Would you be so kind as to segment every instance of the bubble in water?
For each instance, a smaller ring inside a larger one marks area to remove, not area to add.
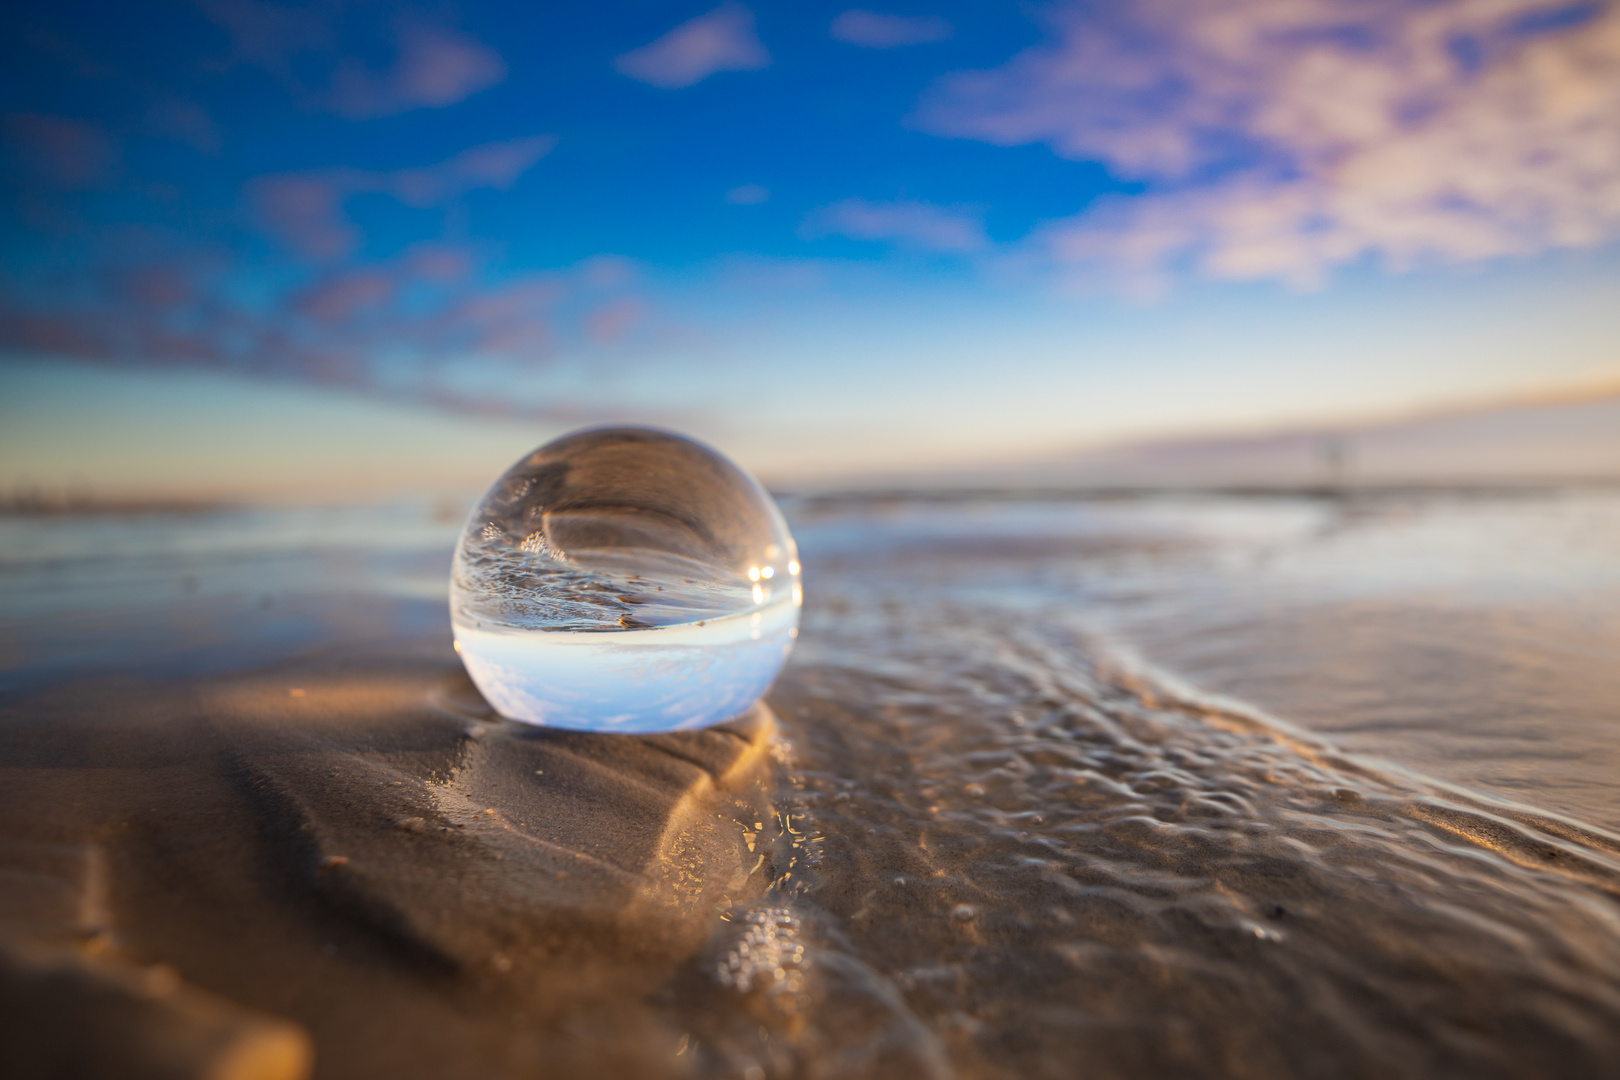
[[[636,732],[667,731],[719,723],[744,711],[768,689],[792,648],[802,599],[796,546],[774,501],[754,479],[719,453],[690,439],[652,429],[620,427],[585,430],[557,439],[520,460],[493,485],[464,528],[453,561],[450,608],[457,648],[474,683],[499,713],[514,720],[573,729]]]

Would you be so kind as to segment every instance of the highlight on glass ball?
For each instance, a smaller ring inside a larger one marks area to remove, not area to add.
[[[455,550],[449,606],[456,647],[474,683],[497,712],[511,720],[570,729],[646,733],[705,727],[735,717],[755,703],[776,679],[797,635],[802,593],[795,543],[773,498],[748,473],[712,448],[673,433],[638,426],[586,429],[554,440],[520,460],[494,483],[468,521]]]

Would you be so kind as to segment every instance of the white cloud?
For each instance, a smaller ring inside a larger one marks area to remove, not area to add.
[[[903,16],[887,15],[859,9],[852,9],[840,14],[831,24],[831,34],[835,39],[862,47],[883,49],[945,41],[953,35],[953,28],[949,22],[938,16]]]
[[[807,238],[837,235],[859,240],[895,242],[903,246],[934,252],[967,253],[983,249],[988,243],[982,224],[976,216],[919,202],[904,201],[876,203],[860,199],[848,199],[816,211],[808,218],[802,231]]]
[[[619,56],[613,65],[620,73],[657,87],[671,89],[691,86],[718,72],[762,69],[770,63],[771,57],[756,35],[752,12],[738,4],[729,2],[708,13],[681,24],[648,45]]]
[[[1335,266],[1373,256],[1396,269],[1426,261],[1462,262],[1561,247],[1591,246],[1620,238],[1620,9],[1610,0],[1571,5],[1539,0],[1204,0],[1138,0],[1101,21],[1088,9],[1066,9],[1055,19],[1056,40],[1027,51],[997,70],[951,76],[925,101],[918,119],[933,131],[1009,145],[1043,141],[1064,157],[1105,162],[1121,176],[1147,181],[1146,194],[1115,199],[1045,230],[1045,251],[1061,263],[1161,275],[1182,264],[1216,278],[1274,278],[1315,285]]]

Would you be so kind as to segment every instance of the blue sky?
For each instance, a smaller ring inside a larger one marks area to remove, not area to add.
[[[1333,422],[1620,376],[1620,10],[1613,3],[1530,0],[1141,0],[1109,5],[816,4],[400,5],[203,0],[199,3],[10,5],[0,28],[4,199],[0,219],[0,483],[287,497],[473,483],[539,440],[581,422],[659,422],[708,437],[772,479],[811,482],[1040,455],[1098,441]]]

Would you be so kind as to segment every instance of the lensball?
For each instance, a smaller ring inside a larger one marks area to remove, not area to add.
[[[711,447],[672,433],[638,426],[581,430],[547,443],[512,466],[491,487],[469,519],[456,547],[450,587],[450,614],[457,649],[474,683],[497,712],[513,721],[578,730],[648,733],[703,727],[740,715],[764,694],[780,672],[797,635],[802,593],[796,546],[775,500],[749,474]]]

